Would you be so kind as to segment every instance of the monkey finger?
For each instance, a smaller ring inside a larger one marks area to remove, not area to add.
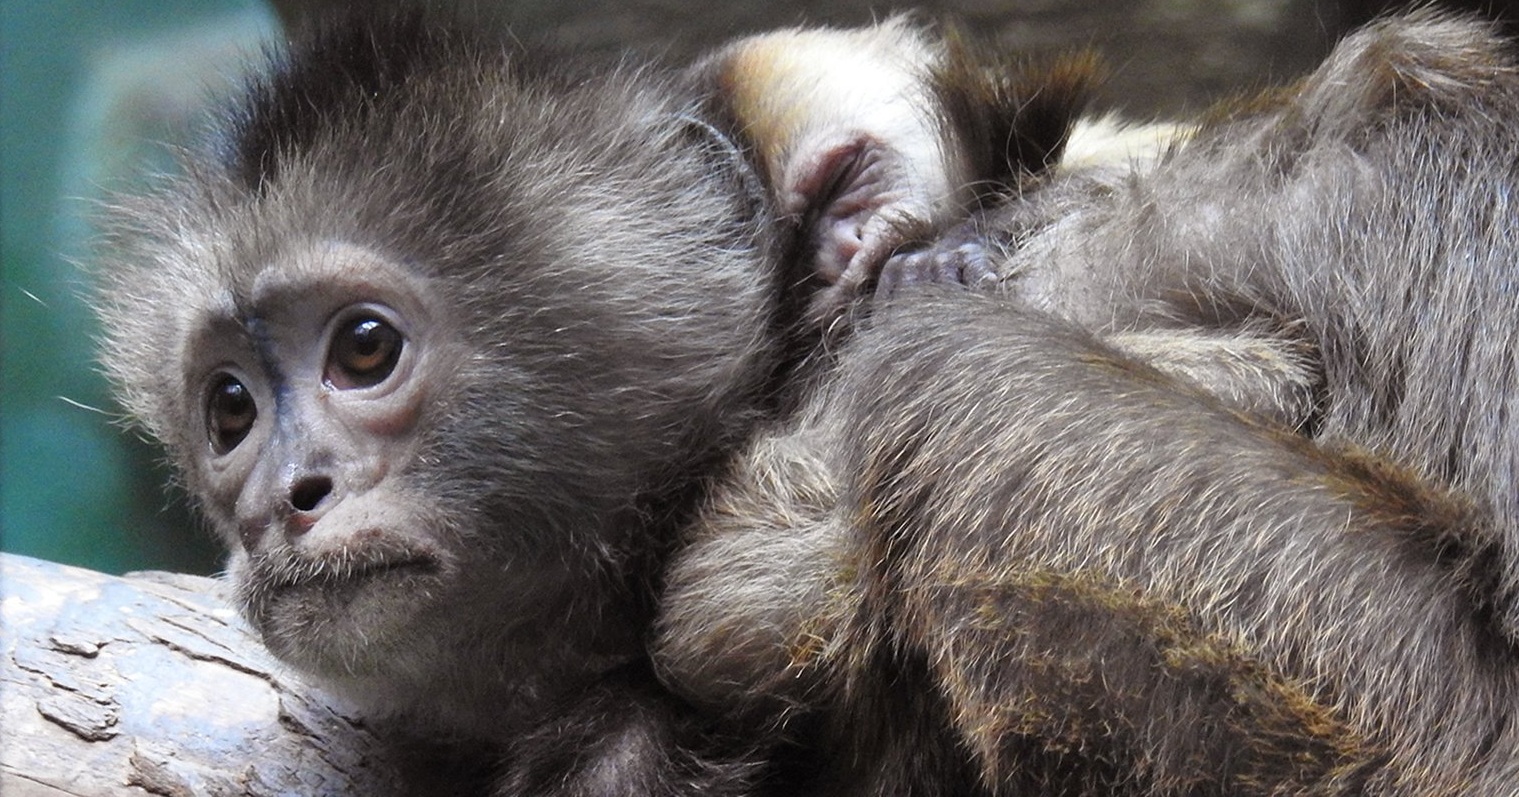
[[[987,246],[979,242],[964,242],[955,247],[944,260],[955,267],[952,280],[974,289],[989,289],[998,282],[998,273],[990,251]]]
[[[919,250],[899,252],[890,257],[883,266],[878,277],[875,293],[876,297],[884,299],[896,294],[905,286],[925,283],[931,281],[923,275],[932,273],[932,254],[930,250]]]

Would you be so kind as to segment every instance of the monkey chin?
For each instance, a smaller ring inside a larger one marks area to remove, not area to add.
[[[261,587],[244,600],[244,612],[273,654],[295,667],[317,675],[344,678],[378,676],[395,667],[395,651],[388,650],[387,640],[417,638],[412,628],[419,625],[432,596],[443,584],[437,564],[423,559],[366,565],[306,563],[300,567],[308,568],[301,578],[280,580]]]
[[[452,569],[434,547],[425,543],[428,534],[397,530],[395,525],[363,525],[356,531],[330,515],[292,544],[235,558],[230,570],[244,614],[276,656],[299,669],[323,677],[342,679],[385,677],[406,655],[392,641],[423,638],[418,629],[427,623],[431,607],[446,590]],[[341,535],[331,533],[332,528],[343,528]]]

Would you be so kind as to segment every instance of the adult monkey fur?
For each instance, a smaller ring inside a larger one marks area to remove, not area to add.
[[[1071,171],[948,234],[947,242],[888,263],[886,280],[899,283],[996,272],[1000,297],[898,290],[840,356],[840,372],[784,429],[753,442],[669,569],[655,656],[673,685],[738,728],[800,740],[839,768],[822,779],[824,791],[1043,794],[1509,794],[1519,791],[1515,579],[1519,542],[1519,367],[1516,287],[1519,79],[1513,50],[1482,25],[1423,13],[1381,22],[1345,40],[1317,72],[1276,98],[1208,119],[1189,143],[1130,171]],[[1137,330],[1312,346],[1324,379],[1301,436],[1229,409],[1214,396],[1136,361],[1132,339],[1115,348],[1101,338]]]
[[[730,745],[656,681],[645,649],[662,563],[728,457],[782,410],[836,297],[829,290],[879,266],[904,219],[932,222],[963,213],[974,185],[1040,169],[1060,150],[1081,71],[1044,76],[969,65],[965,53],[898,19],[863,31],[794,31],[746,39],[685,70],[630,64],[607,69],[531,56],[502,41],[409,17],[340,25],[290,49],[229,113],[215,151],[186,163],[186,176],[117,209],[102,268],[103,362],[132,414],[167,447],[189,493],[231,550],[229,570],[245,614],[275,654],[376,713],[392,715],[416,734],[484,743],[502,763],[501,793],[745,794],[765,771],[748,739]]]

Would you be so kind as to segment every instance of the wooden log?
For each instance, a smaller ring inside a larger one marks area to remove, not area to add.
[[[116,576],[0,553],[0,793],[8,797],[59,797],[63,795],[163,795],[169,797],[242,795],[396,795],[417,793],[389,743],[352,713],[275,661],[227,602],[225,585],[213,579],[156,572]]]

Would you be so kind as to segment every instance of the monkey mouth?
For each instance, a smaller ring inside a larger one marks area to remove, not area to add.
[[[371,582],[417,576],[422,577],[436,575],[440,569],[438,563],[431,558],[418,556],[416,557],[355,562],[349,561],[319,562],[302,577],[275,583],[276,589],[285,588],[315,587],[326,589],[356,588]]]
[[[264,558],[254,564],[253,589],[247,597],[249,606],[257,613],[281,603],[315,602],[331,610],[350,604],[367,594],[376,595],[387,592],[410,593],[443,575],[443,565],[437,557],[422,552],[406,550],[368,551],[360,555],[339,551],[316,557],[289,556]]]
[[[381,551],[365,551],[358,556],[339,551],[319,556],[267,555],[254,562],[239,589],[242,612],[274,655],[300,669],[318,675],[350,675],[357,670],[384,669],[376,657],[388,642],[415,634],[414,626],[427,614],[449,573],[442,557],[397,547]]]
[[[366,563],[355,566],[341,566],[327,576],[328,580],[334,583],[352,582],[356,583],[390,577],[419,576],[435,575],[438,569],[437,563],[428,558],[418,557],[414,558]]]

